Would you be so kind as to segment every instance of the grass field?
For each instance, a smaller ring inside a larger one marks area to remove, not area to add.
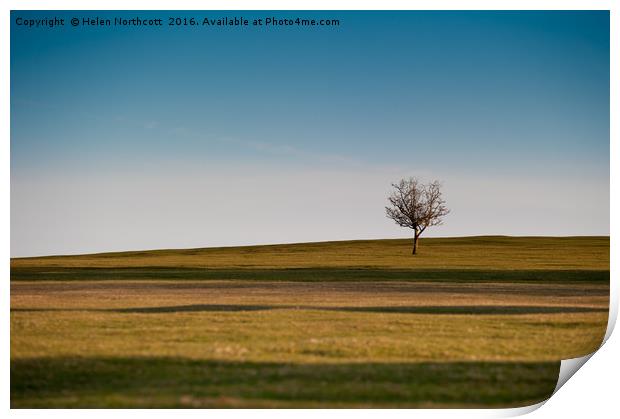
[[[11,261],[11,407],[496,407],[528,405],[548,398],[556,384],[560,360],[588,354],[600,346],[607,323],[609,291],[609,237],[539,238],[479,237],[421,240],[420,255],[411,257],[409,240],[379,240],[248,247],[150,251],[17,259]]]

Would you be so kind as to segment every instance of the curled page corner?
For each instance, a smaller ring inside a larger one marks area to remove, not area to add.
[[[606,332],[601,347],[608,340],[614,330],[618,314],[618,296],[615,285],[610,288],[610,299],[608,320]]]
[[[612,287],[610,291],[610,300],[608,320],[606,332],[600,347],[596,350],[589,354],[581,357],[570,359],[562,360],[557,384],[552,396],[589,360],[607,341],[611,335],[615,327],[618,313],[618,295],[616,294],[615,287]]]
[[[610,292],[610,299],[608,321],[605,335],[598,349],[587,355],[581,357],[563,360],[561,360],[560,370],[557,383],[551,397],[589,360],[608,340],[612,333],[615,327],[618,314],[618,295],[614,287],[611,287]]]
[[[524,415],[532,412],[543,406],[590,358],[597,352],[595,351],[585,356],[571,359],[561,360],[560,369],[556,386],[552,394],[547,399],[532,405],[515,408],[502,409],[498,417],[512,417]]]
[[[615,327],[618,311],[618,306],[616,296],[612,287],[610,298],[609,314],[606,332],[600,347],[591,353],[584,356],[570,359],[561,360],[560,369],[556,386],[549,398],[539,403],[533,405],[510,409],[505,409],[503,413],[502,417],[509,417],[527,414],[536,410],[546,403],[549,399],[555,395],[564,384],[602,347],[608,340]]]
[[[552,396],[583,366],[583,365],[597,352],[595,351],[591,353],[582,357],[575,358],[563,360],[561,362],[560,370],[557,384]]]
[[[496,417],[501,417],[503,418],[520,416],[528,414],[536,410],[546,403],[548,399],[532,405],[525,406],[521,407],[502,409]]]

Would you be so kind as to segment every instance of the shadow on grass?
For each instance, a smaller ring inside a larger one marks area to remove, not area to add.
[[[332,363],[303,364],[212,361],[157,357],[91,358],[70,357],[10,360],[11,408],[42,407],[270,407],[478,407],[524,406],[544,400],[552,394],[558,378],[560,362],[433,362],[411,363]]]
[[[11,281],[30,280],[148,280],[156,279],[169,280],[241,280],[274,281],[411,281],[486,282],[584,282],[609,283],[610,270],[506,270],[454,269],[388,269],[366,268],[312,268],[280,269],[243,268],[233,269],[185,268],[162,268],[152,267],[130,268],[51,268],[11,268]]]
[[[251,305],[229,304],[194,304],[189,305],[142,307],[136,307],[109,309],[53,308],[12,308],[10,312],[55,312],[72,311],[130,313],[167,313],[190,312],[232,312],[278,310],[309,310],[355,312],[386,313],[436,314],[457,315],[461,314],[470,315],[507,315],[530,314],[576,313],[599,312],[608,312],[607,308],[569,306],[493,306],[489,305],[463,306],[318,306],[288,305]]]

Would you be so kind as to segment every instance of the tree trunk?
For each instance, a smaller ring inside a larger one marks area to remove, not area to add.
[[[414,234],[413,246],[412,255],[416,255],[416,253],[418,245],[419,234],[416,231]]]

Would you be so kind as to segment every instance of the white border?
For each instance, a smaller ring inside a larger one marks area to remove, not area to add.
[[[1,5],[3,13],[0,22],[0,130],[2,137],[0,152],[0,168],[2,175],[2,237],[0,244],[4,258],[4,278],[0,302],[5,319],[0,325],[4,344],[2,348],[2,377],[0,381],[0,394],[3,410],[8,411],[10,404],[9,375],[10,345],[9,316],[10,300],[9,271],[10,245],[10,176],[9,166],[10,158],[10,81],[9,76],[10,50],[10,10],[133,10],[364,10],[589,10],[611,10],[611,145],[611,179],[610,214],[617,214],[620,209],[614,187],[617,178],[618,150],[618,124],[613,122],[620,120],[618,109],[618,76],[620,70],[618,45],[620,20],[617,13],[619,9],[613,1],[553,0],[475,0],[399,1],[385,0],[377,4],[367,0],[353,1],[331,0],[297,1],[293,4],[284,0],[207,1],[185,0],[172,1],[156,0],[149,1],[127,0],[93,0],[86,2],[74,0],[45,1],[41,0],[4,0]],[[604,417],[617,410],[616,395],[614,389],[619,363],[614,353],[619,350],[618,337],[612,336],[578,374],[578,379],[571,380],[540,409],[531,417],[580,417],[593,414]],[[156,418],[173,416],[187,416],[234,417],[247,414],[255,418],[287,417],[293,414],[302,418],[320,416],[334,417],[351,414],[359,418],[382,416],[397,417],[408,417],[413,414],[419,417],[502,417],[525,413],[540,406],[534,406],[528,409],[480,410],[356,410],[349,412],[338,410],[219,410],[201,411],[187,410],[170,412],[166,410],[91,410],[87,412],[79,410],[11,410],[10,415],[18,417],[47,415],[58,417],[81,417],[85,414],[95,417],[114,415]],[[608,332],[606,338],[610,337],[618,312],[618,281],[614,276],[617,270],[618,248],[612,237],[611,246],[612,294]],[[618,224],[612,215],[610,227],[610,236],[617,237]]]

